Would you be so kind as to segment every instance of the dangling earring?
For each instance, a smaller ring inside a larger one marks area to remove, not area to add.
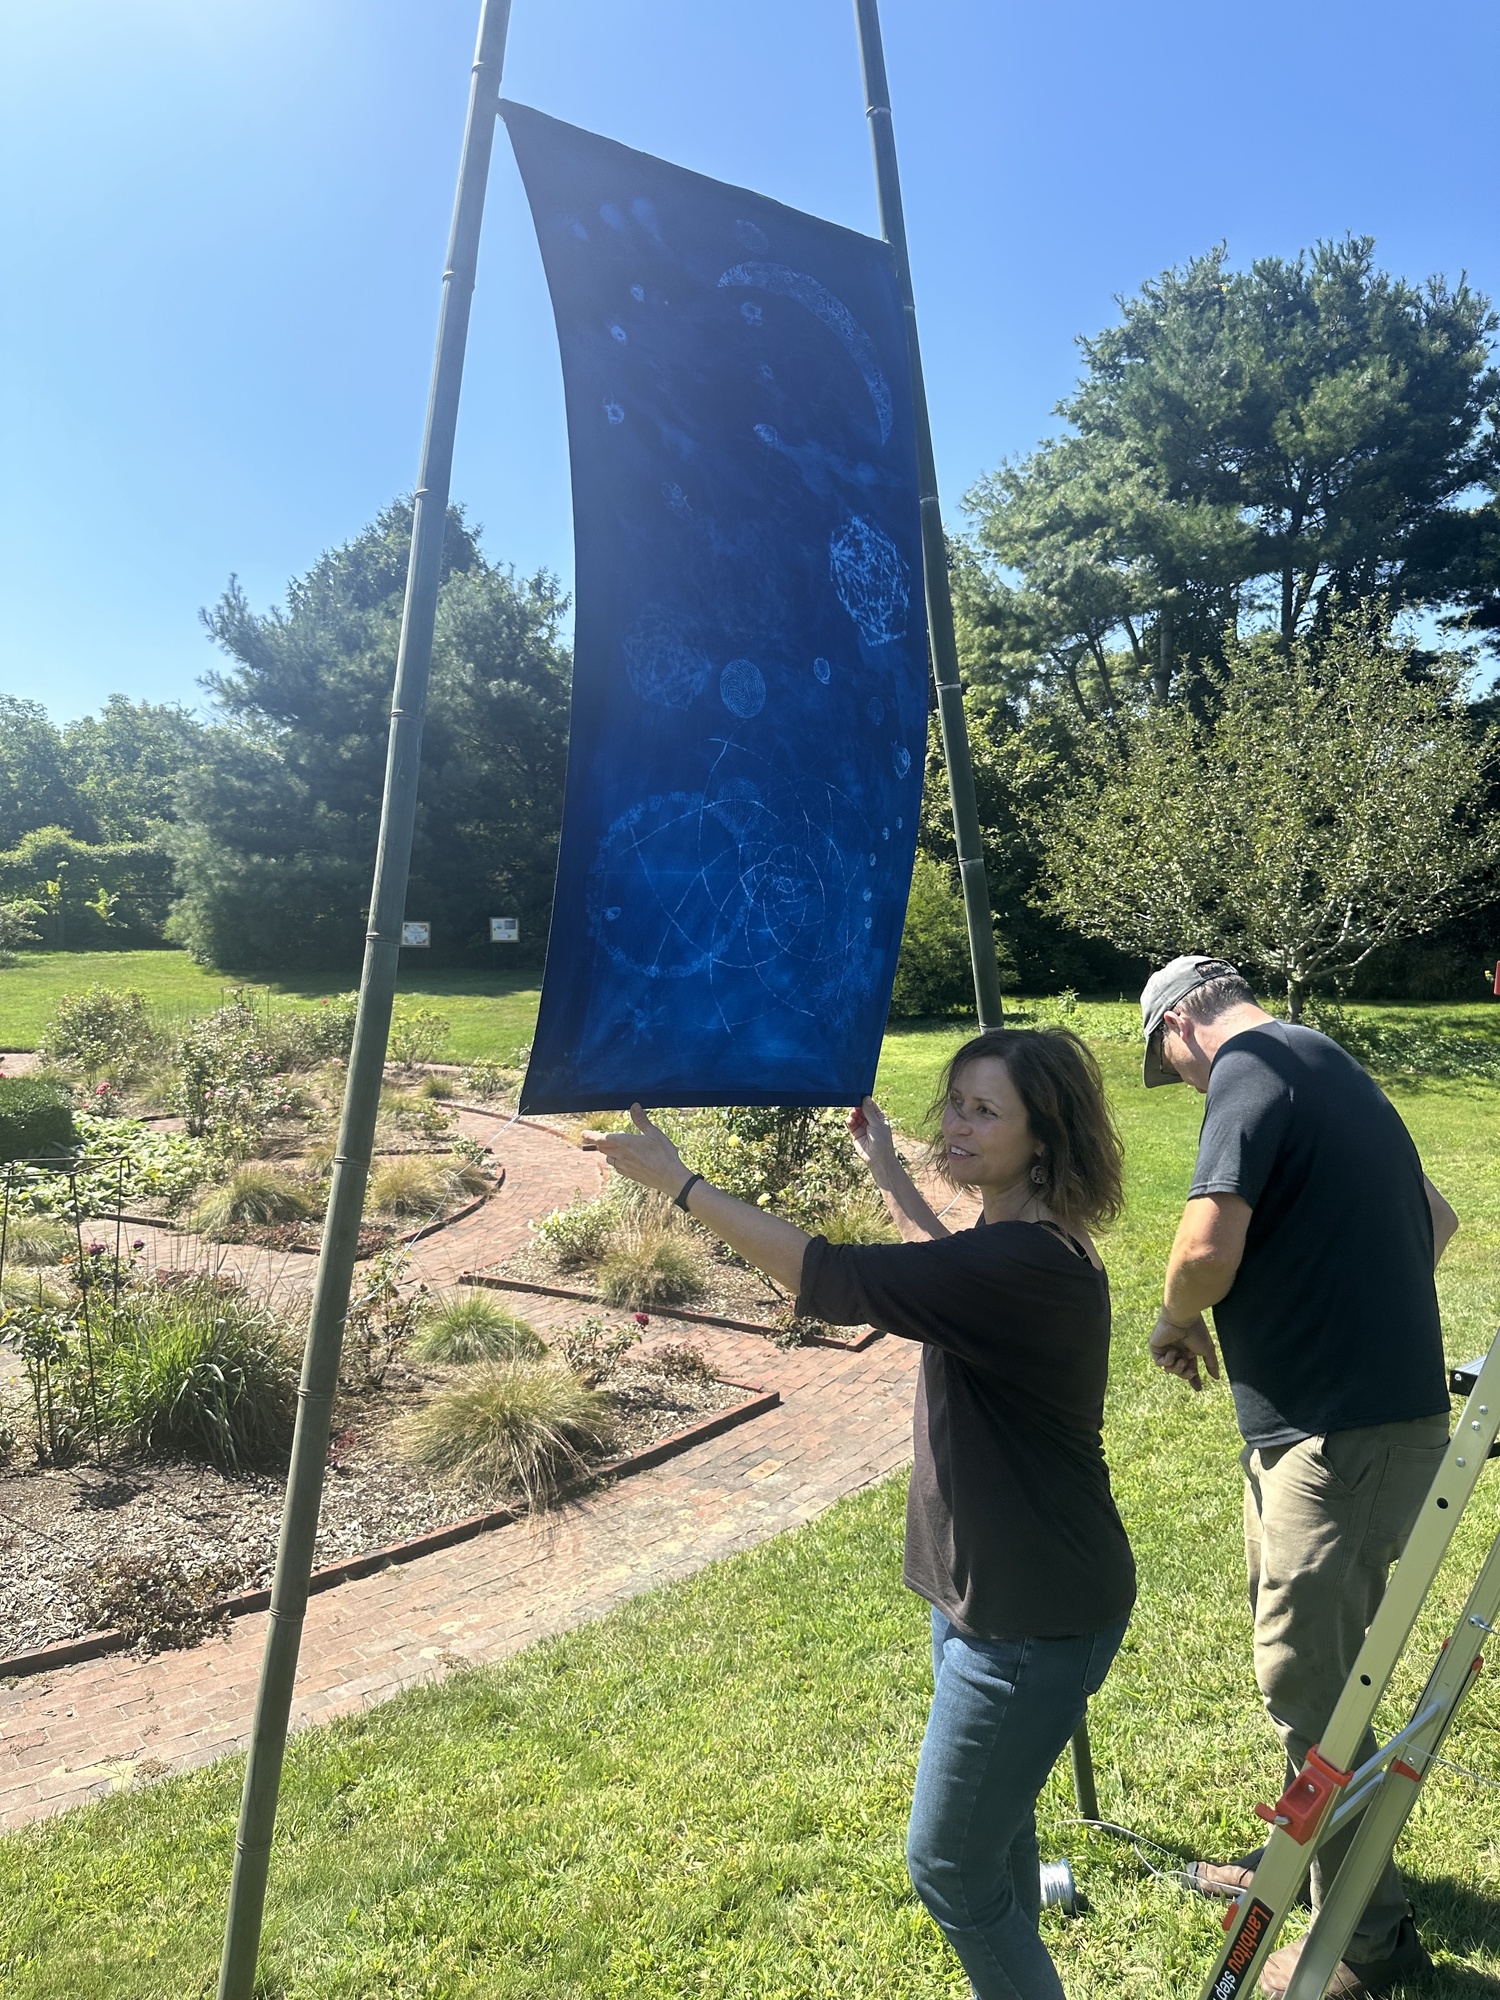
[[[1038,1160],[1032,1166],[1029,1177],[1033,1188],[1040,1189],[1046,1185],[1047,1179],[1046,1169],[1042,1161]]]

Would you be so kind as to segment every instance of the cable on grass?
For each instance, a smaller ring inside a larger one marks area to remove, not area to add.
[[[1475,1783],[1500,1789],[1500,1779],[1475,1772],[1433,1753],[1425,1753],[1428,1764],[1439,1766]]]
[[[1165,1869],[1155,1866],[1143,1850],[1148,1847],[1159,1853],[1173,1856],[1180,1859],[1175,1849],[1150,1837],[1116,1823],[1099,1819],[1071,1818],[1062,1823],[1096,1830],[1126,1841],[1134,1847],[1138,1859],[1149,1874],[1158,1879],[1172,1881],[1188,1887],[1196,1886],[1185,1868]]]

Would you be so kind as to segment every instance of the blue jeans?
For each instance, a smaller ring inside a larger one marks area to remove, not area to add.
[[[934,1609],[932,1616],[935,1692],[919,1762],[908,1841],[907,1862],[918,1895],[959,1956],[978,2000],[1063,2000],[1063,1986],[1037,1928],[1040,1890],[1034,1803],[1050,1771],[1084,1715],[1087,1699],[1101,1687],[1126,1630],[1128,1619],[1080,1637],[986,1641],[966,1636]]]

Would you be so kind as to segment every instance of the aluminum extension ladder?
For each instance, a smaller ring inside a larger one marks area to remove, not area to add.
[[[1362,1813],[1357,1833],[1305,1941],[1286,2000],[1320,2000],[1410,1814],[1432,1763],[1483,1663],[1477,1649],[1500,1621],[1500,1534],[1496,1539],[1406,1724],[1359,1769],[1349,1765],[1404,1652],[1500,1428],[1500,1338],[1499,1333],[1486,1358],[1451,1372],[1450,1389],[1469,1395],[1450,1445],[1322,1739],[1275,1805],[1255,1808],[1272,1829],[1254,1879],[1225,1917],[1226,1941],[1200,2000],[1230,2000],[1253,1993],[1258,1974],[1305,1882],[1316,1847],[1334,1830]]]

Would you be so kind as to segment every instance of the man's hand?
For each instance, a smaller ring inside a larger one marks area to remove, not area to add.
[[[1203,1361],[1210,1377],[1216,1380],[1220,1378],[1220,1365],[1214,1340],[1201,1314],[1187,1325],[1175,1324],[1162,1311],[1150,1337],[1149,1347],[1153,1359],[1159,1367],[1180,1377],[1197,1393],[1205,1385],[1199,1371],[1199,1359]]]
[[[1447,1245],[1459,1227],[1459,1218],[1454,1210],[1428,1177],[1424,1176],[1424,1190],[1432,1218],[1434,1246],[1434,1266],[1440,1260]]]

